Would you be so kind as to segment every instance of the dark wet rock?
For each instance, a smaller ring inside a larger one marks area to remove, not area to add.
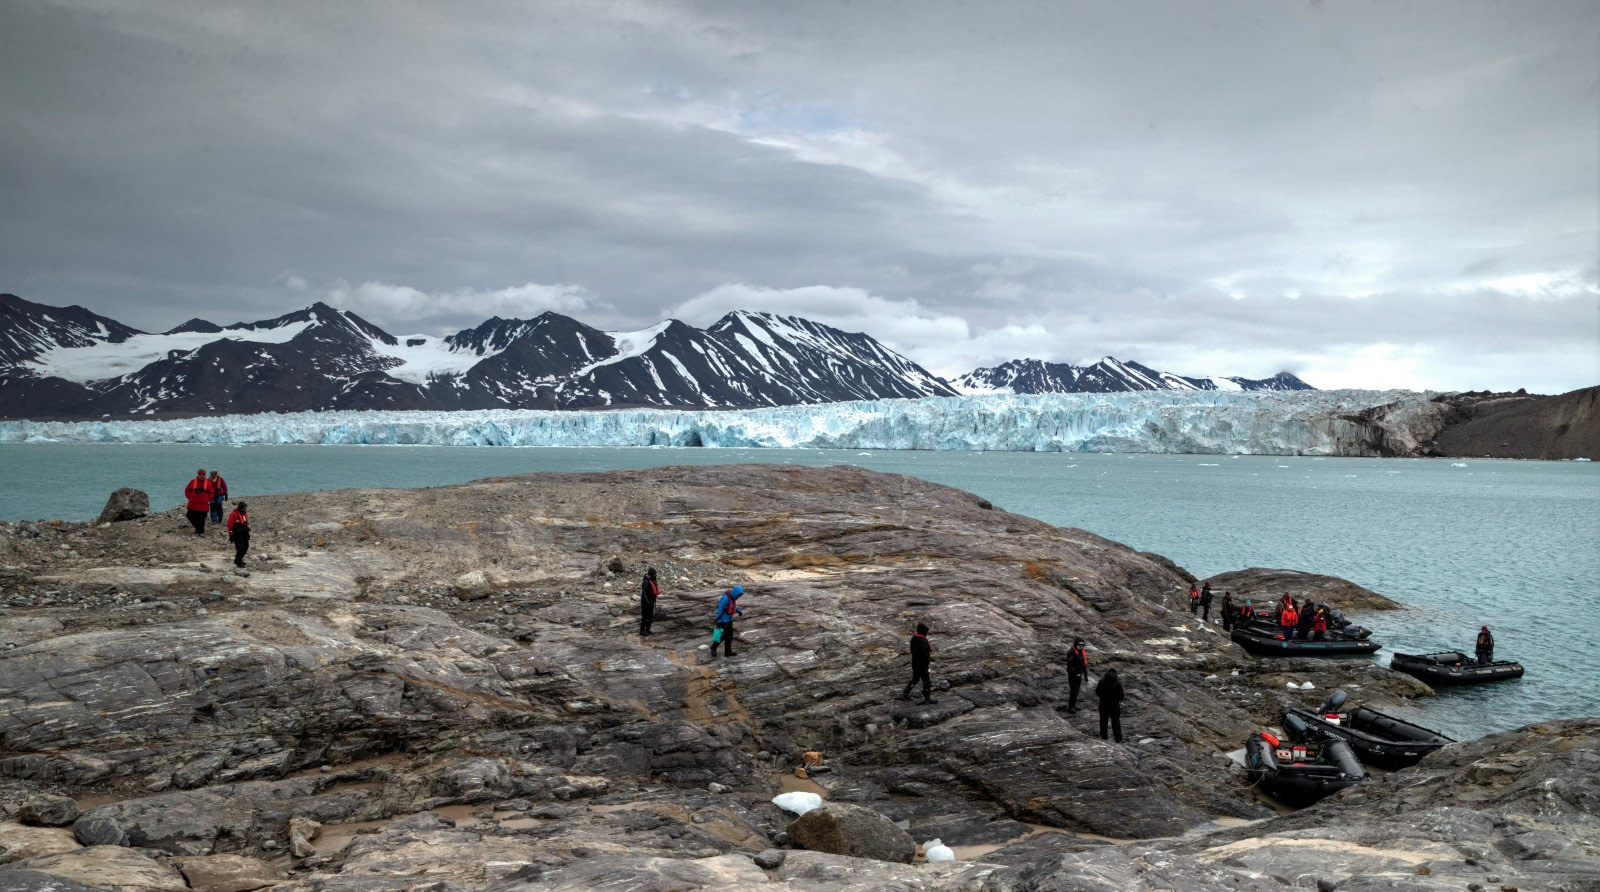
[[[110,523],[134,520],[149,515],[149,496],[142,490],[125,487],[117,490],[111,494],[96,523]]]
[[[20,820],[26,824],[55,827],[70,825],[79,817],[79,810],[73,798],[64,796],[43,794],[28,797],[22,804],[19,811]]]
[[[81,816],[73,825],[73,834],[77,841],[86,846],[122,846],[128,844],[127,833],[116,819],[108,815],[92,814]]]
[[[868,808],[842,803],[829,803],[807,812],[789,825],[785,830],[792,842],[813,851],[909,864],[915,856],[917,844],[909,835],[886,817]]]

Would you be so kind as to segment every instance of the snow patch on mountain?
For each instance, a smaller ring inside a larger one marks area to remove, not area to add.
[[[41,377],[54,376],[82,384],[121,377],[167,357],[174,352],[185,354],[222,339],[261,343],[285,343],[310,326],[310,321],[253,331],[247,334],[192,332],[169,334],[137,334],[119,343],[104,342],[82,347],[53,346],[43,351],[35,361],[29,364]]]

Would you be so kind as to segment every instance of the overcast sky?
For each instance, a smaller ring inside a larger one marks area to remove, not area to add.
[[[1109,354],[1182,374],[1266,376],[1287,368],[1319,387],[1569,390],[1600,383],[1600,3],[1576,2],[1111,2],[526,2],[5,0],[0,3],[0,289],[46,304],[78,304],[144,330],[160,331],[197,316],[223,324],[274,316],[324,299],[399,334],[451,332],[494,315],[527,318],[552,309],[605,329],[639,329],[669,316],[702,326],[735,308],[795,314],[874,337],[946,377],[1021,356],[1084,364]]]

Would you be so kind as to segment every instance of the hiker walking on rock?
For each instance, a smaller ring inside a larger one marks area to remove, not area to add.
[[[1124,698],[1124,689],[1116,669],[1109,669],[1094,689],[1098,700],[1101,739],[1107,739],[1108,722],[1116,742],[1122,743],[1122,732],[1120,724],[1120,714],[1121,704]]]
[[[724,655],[730,657],[736,654],[732,646],[734,633],[733,624],[735,617],[742,614],[742,609],[738,607],[737,600],[745,593],[741,586],[735,585],[725,592],[719,600],[715,623],[720,636],[714,636],[710,652],[711,659],[715,659],[719,638],[724,650]]]
[[[186,518],[193,527],[197,535],[203,535],[207,518],[211,507],[212,492],[210,483],[204,468],[198,470],[195,478],[188,482],[184,490],[186,501]]]
[[[224,503],[228,497],[228,490],[225,480],[221,478],[218,470],[212,469],[208,481],[212,491],[210,506],[210,520],[212,524],[223,523],[223,509]]]
[[[659,587],[657,583],[657,571],[651,566],[646,572],[642,581],[640,599],[641,603],[640,636],[650,636],[654,610],[659,593]]]
[[[920,680],[922,684],[923,696],[923,703],[938,703],[931,696],[931,684],[930,669],[932,648],[927,638],[928,630],[927,624],[919,623],[910,640],[912,675],[899,700],[910,700],[913,686]]]
[[[249,547],[251,533],[246,502],[240,500],[227,519],[226,526],[229,539],[235,546],[235,554],[234,565],[241,568],[245,566],[244,559]]]
[[[1076,704],[1083,681],[1087,674],[1087,656],[1085,650],[1085,641],[1081,638],[1076,638],[1067,657],[1067,666],[1069,685],[1069,701],[1067,713],[1076,713]]]

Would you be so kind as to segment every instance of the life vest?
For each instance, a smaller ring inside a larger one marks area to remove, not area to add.
[[[249,534],[249,520],[247,514],[236,509],[228,516],[226,527],[229,534],[234,535],[241,531],[247,535]]]
[[[213,491],[207,479],[203,477],[197,477],[189,482],[184,491],[186,497],[188,510],[205,511],[209,510],[211,500],[213,496]]]
[[[645,582],[649,590],[649,595],[653,598],[659,597],[659,588],[655,580],[653,579],[646,578]]]
[[[1282,626],[1291,627],[1297,625],[1299,617],[1298,611],[1291,606],[1285,608],[1281,616],[1280,623]]]

